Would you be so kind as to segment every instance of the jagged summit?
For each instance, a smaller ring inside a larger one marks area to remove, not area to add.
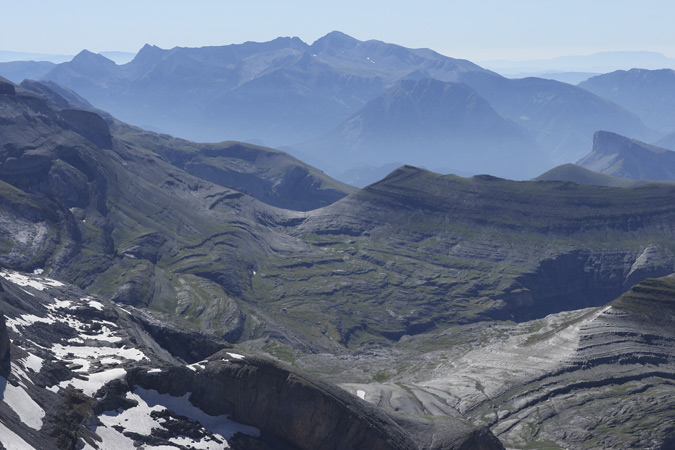
[[[162,49],[157,46],[146,43],[138,52],[134,58],[127,64],[132,65],[147,65],[155,63],[163,57],[167,52],[167,50]]]

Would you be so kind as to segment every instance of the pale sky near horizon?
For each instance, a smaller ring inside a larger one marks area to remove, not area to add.
[[[675,2],[671,0],[555,0],[398,1],[343,0],[339,2],[295,0],[284,1],[178,0],[82,0],[11,2],[4,0],[2,6],[4,20],[0,32],[0,50],[39,53],[74,54],[85,48],[93,52],[110,51],[137,52],[146,42],[163,48],[221,45],[251,41],[267,41],[279,36],[298,36],[308,44],[335,29],[361,40],[376,39],[413,48],[427,47],[448,56],[479,61],[494,59],[525,60],[589,54],[604,51],[637,50],[658,52],[675,59]]]

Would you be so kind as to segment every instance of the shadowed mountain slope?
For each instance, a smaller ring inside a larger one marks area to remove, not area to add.
[[[293,220],[297,213],[274,208],[234,190],[207,182],[173,166],[162,156],[149,148],[133,145],[133,140],[154,139],[171,149],[171,139],[146,133],[137,138],[129,135],[130,130],[114,122],[110,125],[100,116],[90,111],[57,108],[45,99],[8,83],[0,84],[2,108],[0,172],[3,212],[0,264],[30,270],[45,268],[55,276],[75,282],[120,302],[153,308],[173,316],[181,316],[207,330],[237,339],[243,331],[243,315],[235,299],[245,290],[257,257],[281,250],[302,252],[307,244],[275,230],[275,224]],[[282,160],[284,155],[262,149],[250,149],[261,158],[266,152]],[[188,153],[196,150],[176,141],[174,151]],[[308,179],[302,173],[298,180]]]
[[[154,133],[130,126],[95,108],[75,93],[52,82],[26,81],[20,86],[46,98],[60,109],[83,109],[103,116],[115,135],[129,144],[155,152],[173,165],[201,178],[224,187],[235,189],[271,205],[293,210],[311,210],[331,203],[354,191],[354,188],[332,179],[317,169],[306,164],[281,151],[239,142],[227,142],[212,144],[199,144]]]

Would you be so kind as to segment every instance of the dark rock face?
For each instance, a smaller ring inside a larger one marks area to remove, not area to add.
[[[618,297],[636,282],[648,277],[660,277],[672,273],[675,267],[672,261],[659,256],[657,248],[651,247],[644,250],[638,257],[642,260],[629,266],[624,263],[626,256],[624,252],[605,252],[595,253],[587,251],[575,251],[542,261],[536,271],[522,275],[507,289],[508,293],[501,298],[507,305],[506,311],[513,318],[520,321],[535,319],[561,310],[561,305],[565,305],[565,309],[571,310],[603,305]],[[504,315],[499,318],[507,319],[509,315]]]
[[[10,346],[10,341],[5,321],[5,317],[0,311],[0,375],[5,377],[9,374],[9,370],[11,361]]]
[[[131,371],[127,378],[129,384],[177,396],[191,392],[190,401],[211,415],[229,414],[236,421],[255,426],[299,449],[348,449],[357,448],[380,449],[499,449],[503,448],[497,439],[488,431],[475,428],[462,420],[439,417],[437,421],[425,422],[410,418],[406,419],[391,416],[335,387],[268,361],[252,357],[235,357],[224,351],[214,355],[204,362],[205,368],[196,372],[183,368],[172,369],[166,374],[152,374],[142,370]],[[437,440],[427,441],[430,434],[436,436]]]
[[[99,147],[108,149],[112,147],[112,138],[110,129],[104,119],[94,112],[72,109],[63,109],[58,115],[62,118],[80,134],[91,141]]]
[[[197,332],[193,332],[179,329],[170,323],[158,323],[158,321],[151,322],[143,320],[142,326],[155,341],[175,357],[188,363],[194,363],[203,359],[222,349],[226,346],[223,341],[214,338]]]
[[[16,95],[15,86],[11,83],[3,81],[0,78],[0,95]]]

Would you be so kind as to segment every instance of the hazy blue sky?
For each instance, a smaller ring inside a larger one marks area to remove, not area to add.
[[[333,30],[340,30],[361,40],[376,39],[412,47],[428,47],[450,56],[474,60],[542,58],[617,50],[646,50],[660,52],[675,58],[675,2],[671,0],[545,0],[387,1],[345,0],[340,1],[182,0],[62,0],[2,1],[3,23],[0,29],[0,50],[45,53],[75,54],[84,48],[97,52],[114,50],[136,52],[147,42],[162,47],[220,45],[250,41],[266,41],[278,36],[297,36],[309,43]]]

